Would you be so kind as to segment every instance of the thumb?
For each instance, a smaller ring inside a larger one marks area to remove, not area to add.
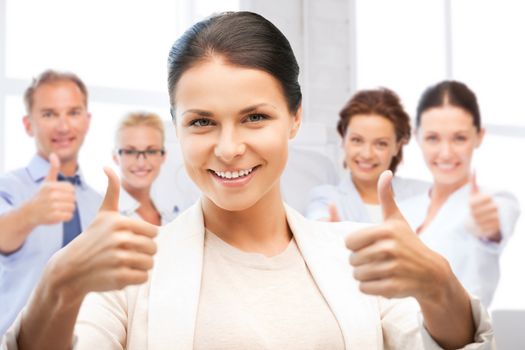
[[[339,222],[341,221],[336,205],[333,203],[332,202],[329,206],[329,222]]]
[[[99,211],[118,211],[119,198],[120,186],[120,181],[118,177],[114,171],[108,167],[104,167],[104,171],[108,178],[108,184],[105,196]]]
[[[378,192],[379,202],[382,210],[383,216],[383,221],[391,218],[401,218],[402,216],[400,212],[394,199],[391,182],[392,184],[393,174],[390,170],[385,170],[380,176],[378,180]]]
[[[473,171],[470,177],[470,187],[471,191],[470,192],[471,194],[475,194],[479,193],[479,187],[477,183],[477,179],[475,171]]]
[[[60,171],[60,167],[61,165],[60,160],[56,154],[52,152],[49,156],[49,158],[50,168],[47,175],[46,176],[44,181],[48,182],[53,181],[57,181],[57,178]]]

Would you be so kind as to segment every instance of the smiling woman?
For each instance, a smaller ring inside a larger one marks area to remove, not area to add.
[[[484,304],[489,307],[498,283],[500,274],[499,257],[514,230],[519,214],[519,203],[513,194],[479,187],[471,165],[475,150],[482,144],[485,132],[481,123],[481,115],[477,99],[473,91],[466,84],[456,81],[443,81],[425,90],[418,105],[416,121],[417,139],[427,166],[433,177],[433,184],[429,191],[401,202],[403,212],[412,226],[420,235],[422,240],[434,250],[446,257],[455,273],[470,293],[480,297]]]
[[[161,118],[153,113],[139,112],[133,112],[125,116],[120,122],[117,129],[115,141],[115,149],[113,153],[113,160],[120,169],[123,191],[120,195],[119,210],[122,214],[131,217],[139,218],[156,225],[165,224],[169,222],[176,216],[177,212],[164,208],[152,198],[150,193],[153,183],[158,176],[165,159],[164,138],[164,127]]]
[[[306,216],[312,219],[323,220],[348,220],[360,222],[372,222],[377,223],[382,221],[382,216],[377,189],[377,184],[380,174],[388,169],[395,173],[403,158],[403,148],[410,138],[411,132],[409,117],[396,93],[386,87],[372,90],[362,90],[353,95],[340,112],[340,119],[337,125],[337,130],[342,139],[342,145],[345,155],[344,166],[349,171],[337,186],[329,185],[322,185],[311,190],[310,197],[310,202],[306,210]],[[395,176],[392,185],[397,200],[401,200],[425,191],[429,185],[422,181]]]
[[[301,121],[301,93],[298,81],[298,66],[288,41],[276,27],[261,16],[250,12],[218,14],[196,24],[173,45],[169,60],[169,90],[172,111],[186,167],[190,176],[203,192],[202,199],[157,233],[157,227],[117,215],[119,183],[114,173],[107,171],[109,184],[102,210],[89,228],[66,248],[52,258],[30,304],[8,333],[4,344],[7,349],[70,349],[73,339],[76,349],[91,349],[103,345],[110,349],[243,349],[247,348],[298,349],[363,349],[450,348],[461,348],[471,343],[469,349],[489,348],[491,343],[491,327],[484,309],[466,293],[443,258],[423,245],[401,216],[390,188],[392,174],[387,170],[380,179],[378,191],[385,223],[365,228],[352,222],[342,225],[309,221],[283,203],[278,182],[286,163],[289,138],[294,138]],[[350,233],[344,241],[339,233]]]

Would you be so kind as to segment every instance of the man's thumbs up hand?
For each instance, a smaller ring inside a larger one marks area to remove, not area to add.
[[[28,203],[30,211],[28,218],[33,226],[55,224],[71,220],[73,216],[75,208],[75,189],[73,185],[66,181],[57,181],[58,176],[61,164],[57,154],[51,153],[49,157],[50,168],[39,190]]]

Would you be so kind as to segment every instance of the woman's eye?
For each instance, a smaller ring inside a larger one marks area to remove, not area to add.
[[[247,121],[252,122],[258,122],[267,119],[267,117],[265,115],[261,114],[252,114],[247,117]]]
[[[361,143],[361,139],[357,138],[351,138],[350,141],[355,144],[357,144]]]
[[[201,127],[206,127],[211,125],[211,120],[207,119],[198,119],[191,121],[190,126]]]

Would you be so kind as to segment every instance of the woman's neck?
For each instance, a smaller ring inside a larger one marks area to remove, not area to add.
[[[428,225],[432,222],[443,205],[452,194],[468,182],[468,178],[453,184],[434,183],[429,193],[430,197],[430,204],[427,210],[427,214],[423,222],[416,230],[417,234],[423,232]]]
[[[352,176],[351,179],[359,194],[363,202],[367,204],[372,204],[376,205],[379,204],[377,189],[377,181],[364,181],[357,179]]]
[[[126,182],[122,182],[122,186],[130,196],[140,203],[141,206],[146,206],[151,205],[150,191],[150,187],[144,188],[136,188],[131,186]]]
[[[462,180],[452,184],[446,184],[434,182],[430,193],[431,201],[441,203],[447,200],[449,196],[468,183],[468,178]]]
[[[130,196],[134,199],[139,203],[139,207],[136,209],[136,213],[145,221],[155,225],[160,225],[162,220],[161,221],[161,216],[154,204],[150,196],[150,187],[137,189],[124,182],[123,182],[122,186]]]
[[[249,208],[239,211],[231,211],[225,210],[217,206],[208,198],[204,197],[202,203],[204,215],[205,227],[224,241],[233,246],[244,251],[249,252],[261,253],[267,256],[274,256],[286,249],[292,237],[292,233],[288,226],[285,211],[280,192],[278,183],[275,187],[255,204]]]

